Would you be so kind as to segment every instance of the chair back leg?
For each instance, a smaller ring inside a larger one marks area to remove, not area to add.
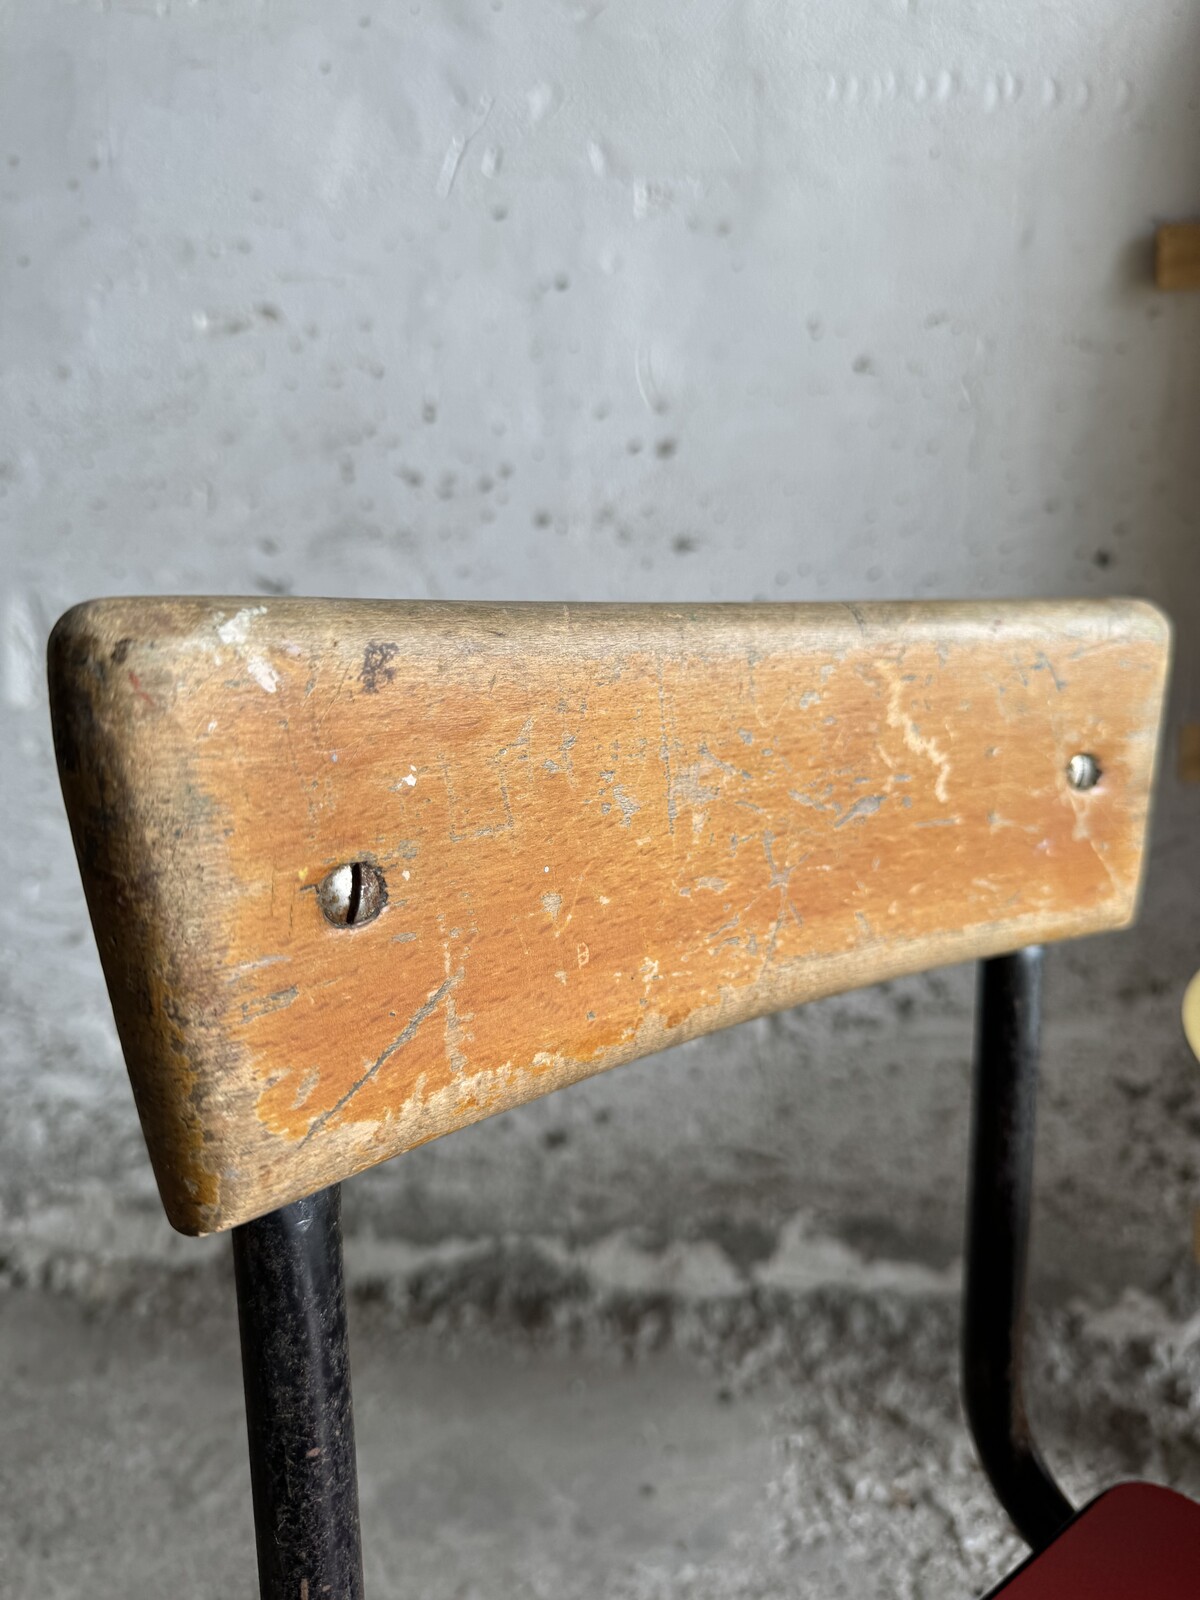
[[[966,1414],[985,1472],[1018,1531],[1036,1552],[1046,1546],[1075,1513],[1043,1462],[1030,1432],[1022,1390],[1023,1339],[1040,1031],[1042,951],[1031,947],[981,963],[974,1073],[961,1379]]]
[[[261,1600],[363,1600],[363,1581],[342,1249],[340,1187],[333,1186],[232,1230]]]

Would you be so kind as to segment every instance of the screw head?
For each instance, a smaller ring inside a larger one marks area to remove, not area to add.
[[[1071,787],[1078,791],[1090,790],[1099,782],[1101,775],[1101,768],[1095,756],[1085,751],[1072,755],[1067,767],[1067,778]]]
[[[337,866],[325,876],[317,887],[317,901],[326,920],[337,927],[357,927],[373,921],[383,909],[388,900],[386,880],[380,869],[369,862],[355,861]]]

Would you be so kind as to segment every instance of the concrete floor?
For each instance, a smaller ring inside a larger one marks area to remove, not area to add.
[[[660,1296],[592,1302],[534,1293],[510,1262],[487,1295],[458,1290],[355,1291],[352,1330],[368,1595],[439,1600],[506,1600],[510,1597],[724,1600],[768,1596],[909,1600],[962,1600],[985,1591],[1021,1554],[976,1467],[958,1416],[954,1379],[956,1310],[952,1295],[824,1286],[809,1292],[673,1302]],[[0,1435],[0,1561],[11,1600],[135,1600],[254,1595],[254,1564],[232,1291],[223,1262],[117,1298],[9,1284],[0,1294]],[[1037,1324],[1033,1380],[1048,1451],[1077,1497],[1123,1475],[1144,1474],[1200,1494],[1200,1322],[1174,1321],[1160,1304],[1137,1296],[1103,1313],[1063,1307]]]

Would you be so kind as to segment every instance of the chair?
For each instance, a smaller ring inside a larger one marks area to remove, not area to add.
[[[590,1074],[756,1015],[947,962],[982,962],[963,1346],[964,1402],[986,1472],[1036,1557],[997,1592],[1016,1600],[1081,1593],[1098,1600],[1122,1553],[1141,1540],[1141,1589],[1163,1600],[1197,1592],[1200,1508],[1162,1488],[1119,1486],[1076,1515],[1037,1455],[1022,1405],[1020,1359],[1043,944],[1125,925],[1135,913],[1168,655],[1168,625],[1150,606],[1129,602],[885,605],[576,606],[279,600],[113,599],[76,607],[58,622],[48,652],[54,732],[64,796],[113,1008],[164,1207],[180,1231],[233,1230],[261,1594],[271,1600],[362,1595],[338,1184],[375,1163]]]

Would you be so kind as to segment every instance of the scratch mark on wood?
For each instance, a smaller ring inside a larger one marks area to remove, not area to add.
[[[341,1113],[360,1090],[373,1079],[388,1061],[414,1037],[421,1025],[436,1009],[462,978],[464,969],[450,975],[414,1014],[404,1028],[380,1054],[372,1064],[332,1107],[316,1119],[300,1142],[305,1145],[329,1122]]]
[[[253,1002],[245,1002],[242,1006],[242,1021],[249,1021],[290,1005],[297,999],[299,990],[294,986],[287,988]]]
[[[951,770],[951,763],[932,736],[922,735],[915,721],[904,711],[902,703],[905,691],[904,681],[890,674],[889,687],[888,723],[900,732],[908,749],[930,761],[938,772],[933,791],[939,802],[947,803],[947,784]]]
[[[338,683],[320,716],[316,725],[316,730],[319,735],[322,730],[324,723],[333,706],[341,695],[352,667],[347,663]]]

